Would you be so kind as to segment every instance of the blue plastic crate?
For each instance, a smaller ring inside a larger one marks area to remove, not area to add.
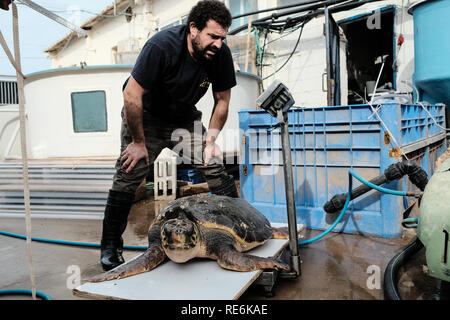
[[[398,155],[403,154],[418,163],[431,175],[434,167],[434,160],[446,150],[445,131],[439,127],[422,107],[417,105],[403,105],[392,101],[382,105],[378,112],[383,124],[368,105],[334,106],[307,108],[292,108],[288,114],[291,151],[292,155],[297,221],[313,229],[326,229],[330,226],[325,220],[324,204],[335,194],[347,192],[348,184],[348,170],[352,169],[367,180],[379,175],[391,164],[402,159]],[[280,129],[273,126],[279,121],[264,111],[240,110],[239,115],[240,128],[245,136],[241,150],[240,163],[241,196],[258,209],[272,222],[287,223],[286,204]],[[385,237],[397,237],[401,235],[401,214],[404,209],[405,202],[403,198],[371,191],[352,202],[342,221],[333,230],[348,233],[360,233]],[[445,120],[443,104],[425,107],[440,126],[444,126]],[[405,178],[401,181],[392,182],[383,186],[391,189],[409,190],[413,188]],[[353,187],[357,187],[361,183],[354,178]],[[386,135],[386,127],[393,136]]]

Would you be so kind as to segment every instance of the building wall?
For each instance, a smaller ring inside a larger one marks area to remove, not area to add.
[[[78,38],[75,36],[68,41],[68,45],[56,55],[49,54],[53,68],[58,68],[72,66],[80,66],[81,61],[89,66],[115,64],[124,64],[133,63],[141,49],[149,38],[161,28],[168,24],[175,22],[180,16],[187,15],[191,7],[197,1],[187,0],[183,1],[169,0],[157,0],[153,1],[147,0],[136,0],[133,9],[133,18],[128,23],[125,16],[118,16],[114,18],[106,18],[92,27],[92,29],[87,31],[89,37],[83,38]],[[126,58],[121,60],[120,55]]]
[[[295,52],[286,64],[282,67],[291,54],[298,39],[300,33],[300,29],[278,40],[279,35],[271,35],[268,39],[268,43],[273,42],[267,46],[267,54],[273,54],[273,58],[267,55],[263,59],[270,65],[263,69],[262,77],[264,80],[264,88],[268,87],[275,79],[282,81],[289,89],[292,94],[297,106],[306,105],[326,105],[327,101],[327,93],[322,90],[323,73],[326,73],[326,62],[325,39],[323,33],[323,18],[315,18],[305,25],[299,44]],[[281,67],[283,68],[276,72]]]

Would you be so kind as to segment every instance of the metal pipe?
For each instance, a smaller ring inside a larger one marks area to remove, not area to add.
[[[345,0],[341,1],[328,1],[319,6],[320,5],[314,5],[318,8],[324,6],[328,8],[330,13],[340,12],[341,11],[353,9],[360,6],[368,3],[381,1],[383,0],[366,0],[352,1],[348,3],[341,4],[340,3],[348,1]],[[266,20],[274,19],[294,13],[300,13],[309,10],[313,10],[308,8],[291,10],[278,14],[273,14],[269,16],[252,21],[252,26],[263,25],[273,23]],[[299,17],[293,18],[288,17],[288,18],[284,20],[280,20],[275,23],[279,24],[289,22],[292,24],[296,24],[308,19],[324,14],[324,9],[323,9],[308,13]],[[229,32],[228,34],[233,35],[242,31],[247,28],[247,24],[243,27],[239,27]],[[331,5],[336,5],[334,4],[340,4],[333,7],[329,7]]]
[[[255,20],[252,22],[252,26],[253,25],[258,22],[262,22],[273,19],[277,19],[280,17],[296,13],[300,13],[305,11],[312,10],[325,6],[333,5],[336,4],[348,1],[349,0],[330,0],[326,1],[322,2],[324,3],[310,5],[305,7],[295,9],[286,11],[278,14],[273,14],[269,16]],[[229,32],[228,34],[232,35],[244,30],[248,28],[247,24],[245,25],[237,28]]]
[[[300,274],[300,259],[298,245],[298,236],[296,216],[295,197],[295,192],[293,179],[291,151],[289,134],[287,113],[283,113],[281,109],[277,111],[277,116],[281,129],[282,150],[284,165],[284,175],[286,199],[289,234],[289,246],[291,254],[291,266],[297,277]]]
[[[275,23],[280,25],[285,29],[290,26],[283,26],[283,24],[289,23],[295,25],[308,19],[310,19],[325,13],[325,9],[321,9],[313,12],[310,12],[301,16],[292,18],[288,17],[287,19],[276,21]],[[329,13],[334,13],[338,12],[352,9],[360,6],[367,3],[379,1],[383,0],[364,0],[362,1],[340,4],[333,7],[328,7]],[[264,26],[266,24],[270,24],[272,27],[273,23],[271,22],[261,22],[253,25],[260,25]]]
[[[257,14],[266,12],[271,11],[280,10],[295,7],[309,4],[321,2],[326,1],[324,0],[311,0],[309,1],[304,1],[302,2],[289,5],[280,6],[271,8],[254,11],[238,15],[232,17],[232,19],[237,19],[239,18]]]
[[[398,180],[407,174],[410,181],[421,190],[423,191],[428,182],[427,173],[419,166],[413,162],[409,161],[405,161],[392,164],[384,171],[384,173],[370,180],[369,183],[375,186],[379,186],[385,183]],[[347,194],[348,193],[342,193],[334,196],[324,204],[324,211],[328,214],[334,214],[343,208]],[[364,183],[363,185],[359,186],[351,191],[351,200],[355,199],[360,196],[373,189],[374,188]],[[416,192],[406,192],[405,196],[416,196]]]

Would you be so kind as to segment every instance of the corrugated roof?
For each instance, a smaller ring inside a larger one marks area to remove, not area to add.
[[[99,14],[92,17],[82,24],[80,27],[85,30],[90,30],[91,28],[105,19],[109,19],[104,16],[112,16],[114,13],[114,3],[113,3],[107,7],[101,12]],[[50,53],[55,54],[65,46],[69,40],[69,38],[76,36],[75,32],[69,32],[66,36],[59,40],[44,51],[46,53]],[[136,2],[133,0],[116,0],[116,13],[120,12],[124,10],[129,6],[133,6]]]

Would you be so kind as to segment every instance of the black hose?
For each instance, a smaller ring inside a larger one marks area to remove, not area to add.
[[[343,207],[347,196],[347,192],[342,194],[334,195],[331,199],[324,204],[324,211],[327,213],[334,213],[340,211]],[[356,188],[352,190],[350,200],[353,200],[373,189],[365,184],[362,184]],[[383,174],[379,176],[368,181],[378,186],[387,182],[386,176]]]
[[[248,16],[262,13],[272,11],[280,10],[294,7],[307,5],[309,4],[313,4],[325,1],[326,0],[310,0],[308,1],[304,1],[288,5],[274,7],[255,11],[249,12],[242,14],[237,15],[232,17],[232,19],[236,19]]]
[[[329,7],[329,12],[333,13],[352,9],[368,3],[380,1],[382,0],[357,0],[353,1],[349,0],[323,0],[325,1],[320,3],[318,2],[313,4],[298,8],[278,13],[274,13],[270,15],[253,21],[252,26],[271,20],[269,24],[280,18],[288,15],[300,13],[308,11],[312,11],[302,16],[295,18],[288,18],[293,22],[300,23],[305,20],[315,17],[324,13],[324,10],[319,8],[325,7]],[[231,30],[227,33],[230,35],[234,35],[238,33],[247,29],[248,25],[244,25]],[[348,3],[342,3],[348,1]],[[235,18],[240,16],[236,16]]]
[[[392,300],[402,300],[400,296],[397,288],[398,274],[400,267],[404,265],[409,259],[413,255],[423,248],[423,243],[417,238],[407,246],[400,252],[391,259],[387,266],[385,270],[383,288],[384,286],[384,293],[385,299]]]
[[[408,175],[409,180],[422,191],[423,191],[428,181],[427,173],[418,165],[411,161],[408,160],[396,163],[391,165],[385,170],[383,174],[370,180],[371,183],[377,185],[401,179],[403,176]],[[333,214],[339,212],[344,205],[347,194],[343,193],[334,196],[324,204],[324,211],[329,214]],[[351,200],[355,199],[360,196],[373,189],[365,185],[362,185],[352,190],[351,196]]]
[[[294,9],[283,12],[278,13],[274,13],[268,16],[253,21],[252,25],[258,22],[262,22],[270,20],[275,20],[281,17],[289,15],[317,9],[322,7],[327,6],[333,5],[348,1],[349,0],[324,0],[326,1],[319,3],[321,4],[316,4],[316,3],[299,8]],[[243,25],[228,32],[229,35],[234,35],[242,31],[247,29],[248,27],[247,25]],[[380,0],[375,0],[378,1]]]

